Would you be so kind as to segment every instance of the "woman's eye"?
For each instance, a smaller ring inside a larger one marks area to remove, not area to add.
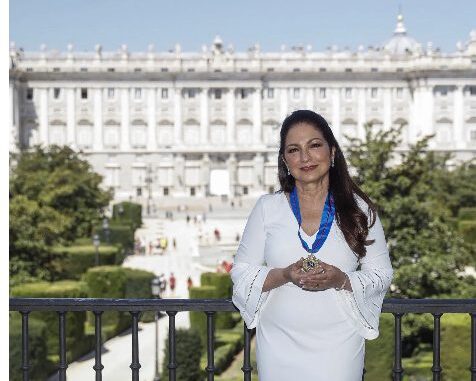
[[[289,150],[288,153],[292,153],[297,151],[297,149],[295,148],[293,148]]]
[[[319,143],[314,143],[310,146],[313,148],[316,148],[321,146],[321,144]]]

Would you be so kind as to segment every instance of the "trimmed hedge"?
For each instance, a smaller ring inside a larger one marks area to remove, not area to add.
[[[88,296],[84,282],[68,280],[55,282],[40,282],[24,284],[15,287],[11,289],[11,296],[18,297],[66,298],[83,298]],[[84,327],[86,316],[84,311],[70,312],[66,314],[66,330],[67,360],[71,361],[86,353],[91,347],[90,343],[86,343],[86,339]],[[55,312],[47,312],[35,311],[30,314],[31,317],[38,319],[46,323],[47,333],[47,349],[49,355],[58,355],[59,351],[58,320],[58,314]],[[86,345],[77,345],[81,343]]]
[[[460,208],[458,212],[458,219],[462,221],[476,221],[476,207],[462,207],[464,208]]]
[[[153,296],[151,292],[151,282],[155,275],[154,273],[147,271],[137,269],[123,268],[127,278],[125,291],[124,298],[152,298]],[[144,311],[141,315],[140,320],[144,322],[149,322],[154,321],[155,317],[155,312],[151,311]]]
[[[460,380],[469,379],[469,369],[471,362],[470,356],[471,350],[471,319],[469,314],[444,314],[441,318],[441,361],[443,372],[443,378],[446,380]]]
[[[194,311],[189,312],[190,320],[190,327],[198,332],[200,335],[201,340],[205,343],[207,338],[207,329],[206,314],[203,312]],[[189,291],[189,299],[217,299],[218,292],[216,287],[210,286],[202,286],[200,287],[191,287]],[[214,314],[215,327],[216,327],[217,315],[219,314]]]
[[[203,379],[203,372],[200,367],[200,364],[203,348],[199,333],[191,329],[179,329],[176,330],[176,364],[177,362],[176,377],[178,381],[195,381]],[[168,370],[169,354],[169,341],[167,338],[164,350],[165,357],[162,370],[161,379],[165,380],[169,378]]]
[[[230,274],[226,273],[209,272],[201,274],[201,286],[213,286],[217,289],[215,297],[211,296],[210,298],[227,299],[232,299],[233,285]],[[216,329],[225,329],[234,327],[235,321],[231,312],[216,313]]]
[[[109,244],[116,245],[121,245],[125,249],[129,249],[133,248],[134,242],[134,235],[135,229],[131,223],[111,221],[109,225]],[[93,226],[93,234],[97,234],[99,237],[101,242],[107,243],[107,238],[102,226],[101,224]],[[118,264],[122,263],[122,259],[120,262],[115,262]]]
[[[45,380],[50,369],[53,369],[53,365],[47,358],[48,351],[47,344],[48,335],[47,324],[44,322],[30,317],[28,326],[30,331],[28,332],[29,344],[30,380]],[[21,363],[22,357],[22,325],[20,313],[10,313],[9,330],[9,381],[22,381]]]
[[[118,221],[129,220],[133,223],[134,230],[142,226],[142,207],[140,204],[129,202],[123,202],[113,205],[113,221],[118,220]],[[122,213],[118,212],[122,206]]]
[[[465,241],[474,244],[476,244],[476,220],[472,221],[468,221],[464,220],[463,221],[459,221],[458,225],[458,229],[462,236]]]
[[[83,274],[90,268],[95,266],[96,251],[94,245],[84,245],[80,246],[68,246],[70,247],[58,246],[53,248],[53,253],[57,254],[53,264],[56,270],[60,275],[62,279],[74,279],[79,280]],[[121,248],[118,246],[112,246],[100,245],[98,249],[99,263],[101,265],[115,265],[117,260],[121,255]]]
[[[379,332],[379,337],[374,340],[367,340],[366,343],[365,367],[366,371],[365,378],[366,381],[378,381],[391,380],[394,355],[394,319],[392,314],[385,313],[380,315]]]

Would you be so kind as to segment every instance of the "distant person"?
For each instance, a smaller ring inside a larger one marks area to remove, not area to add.
[[[239,242],[241,237],[240,238],[240,233],[236,233],[235,240],[237,242]]]
[[[187,213],[186,218],[187,225],[190,221],[190,217]]]
[[[153,245],[152,241],[149,241],[149,246],[148,244],[149,250],[149,255],[152,255],[153,249]]]
[[[169,285],[171,292],[171,294],[174,294],[174,292],[176,284],[176,279],[173,272],[170,274],[169,281]]]
[[[172,241],[173,243],[173,247],[175,251],[177,247],[177,245],[176,241],[175,236]]]
[[[192,286],[193,288],[193,282],[191,277],[190,275],[187,279],[187,288],[189,291]]]
[[[165,295],[166,290],[167,286],[167,281],[164,273],[161,273],[160,277],[159,275],[159,283],[160,291],[161,295]]]

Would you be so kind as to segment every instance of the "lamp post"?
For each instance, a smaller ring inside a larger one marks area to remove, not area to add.
[[[155,314],[155,375],[153,381],[160,381],[159,368],[159,334],[158,329],[159,311],[156,311]],[[155,299],[160,299],[160,287],[161,283],[160,278],[156,276],[156,277],[152,279],[151,284],[151,293]]]
[[[103,233],[106,239],[106,241],[109,245],[110,241],[110,232],[108,219],[109,218],[105,217],[102,223]]]
[[[95,248],[95,266],[98,266],[99,264],[99,251],[100,240],[98,235],[96,233],[93,237],[93,244]]]

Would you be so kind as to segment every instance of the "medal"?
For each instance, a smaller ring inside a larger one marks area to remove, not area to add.
[[[290,195],[290,201],[291,207],[298,223],[298,236],[301,242],[302,246],[309,254],[303,261],[303,271],[307,272],[317,267],[319,261],[314,254],[318,252],[323,245],[330,231],[335,214],[335,209],[334,200],[332,194],[329,192],[326,198],[319,228],[314,242],[311,248],[309,248],[308,244],[303,240],[300,232],[302,220],[297,192],[297,188],[295,186]]]

